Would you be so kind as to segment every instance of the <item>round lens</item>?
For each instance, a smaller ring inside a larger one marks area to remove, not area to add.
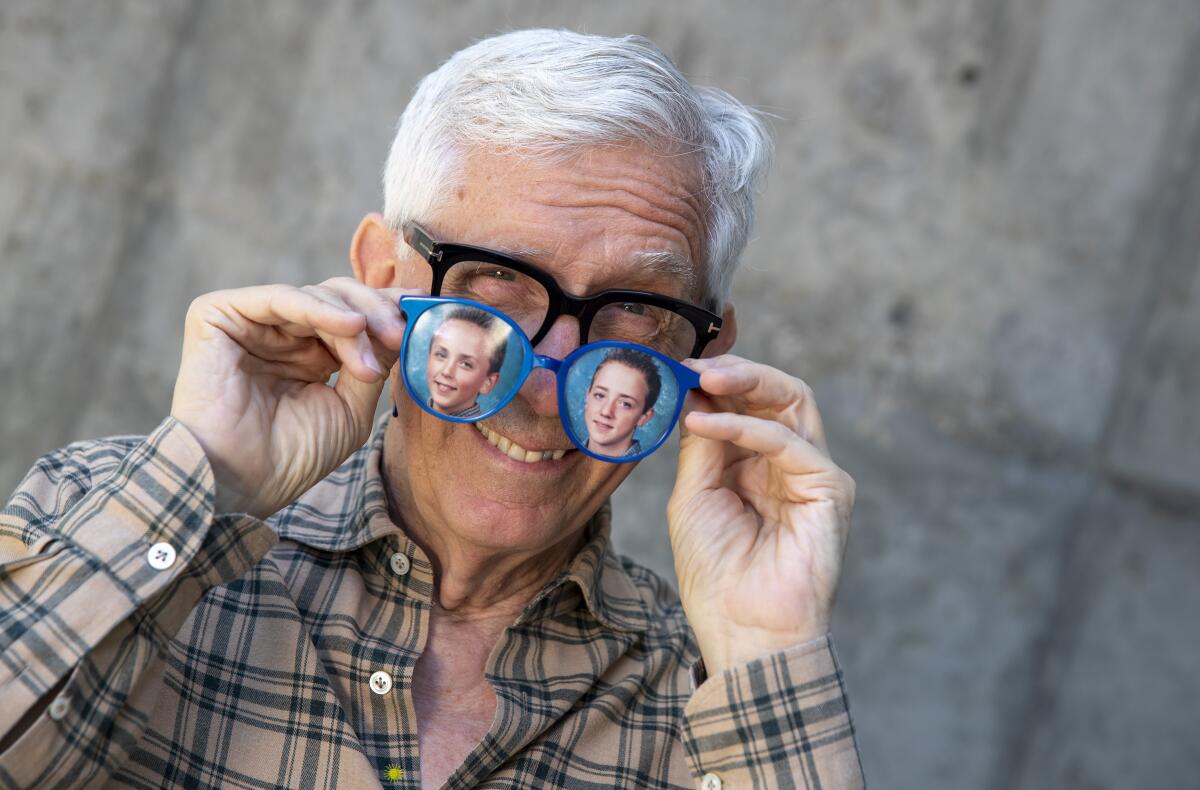
[[[696,339],[695,330],[691,322],[671,310],[640,302],[631,301],[606,304],[594,316],[590,325],[588,341],[620,340],[647,346],[673,359],[681,359],[690,354]]]
[[[675,377],[665,364],[653,355],[630,347],[600,344],[588,349],[574,359],[567,373],[562,408],[566,424],[576,442],[593,454],[606,460],[619,461],[635,459],[656,448],[673,428],[680,395]]]
[[[483,303],[498,310],[513,319],[530,338],[534,337],[548,313],[549,296],[544,287],[535,279],[521,272],[503,265],[485,262],[465,260],[454,263],[445,273],[440,291],[441,296],[464,298]]]
[[[523,364],[524,348],[519,335],[508,323],[483,309],[457,303],[445,303],[426,309],[413,323],[404,352],[404,374],[407,387],[421,406],[434,414],[456,420],[471,421],[487,417],[504,405],[519,386],[518,378]]]

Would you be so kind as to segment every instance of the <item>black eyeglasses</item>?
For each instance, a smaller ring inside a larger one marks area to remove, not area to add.
[[[613,289],[582,297],[565,292],[551,274],[532,264],[481,247],[437,242],[422,228],[412,221],[403,227],[405,241],[433,267],[431,295],[464,298],[491,306],[515,320],[534,345],[540,342],[560,315],[569,315],[579,320],[580,344],[611,340],[639,343],[675,359],[700,356],[706,346],[719,335],[722,324],[721,317],[696,305],[664,295],[636,290]]]

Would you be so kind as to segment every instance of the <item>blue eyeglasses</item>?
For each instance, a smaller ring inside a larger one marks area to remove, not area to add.
[[[460,298],[404,296],[398,303],[407,320],[400,358],[402,379],[410,396],[424,411],[447,421],[473,423],[496,414],[514,398],[532,371],[541,367],[556,375],[559,415],[569,439],[580,450],[595,459],[612,462],[638,461],[658,448],[675,428],[687,391],[699,387],[700,375],[651,348],[624,341],[606,340],[583,345],[561,360],[536,354],[528,337],[514,320],[490,306]]]

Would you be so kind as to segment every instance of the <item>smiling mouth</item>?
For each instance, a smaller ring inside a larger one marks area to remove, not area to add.
[[[605,423],[601,421],[597,420],[593,420],[592,425],[596,427],[601,432],[607,432],[613,430],[613,425]]]
[[[564,449],[548,450],[527,450],[511,440],[477,422],[473,424],[489,443],[496,447],[512,459],[526,463],[536,463],[547,460],[557,460],[562,458],[568,450]]]

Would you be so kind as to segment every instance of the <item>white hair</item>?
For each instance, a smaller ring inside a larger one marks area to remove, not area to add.
[[[389,225],[396,231],[407,221],[424,219],[458,186],[464,152],[482,147],[554,160],[589,146],[641,142],[673,153],[694,152],[701,163],[702,190],[707,203],[704,277],[709,307],[719,308],[728,297],[732,279],[753,223],[757,193],[771,156],[771,140],[754,112],[720,89],[694,87],[652,42],[639,36],[612,38],[560,30],[538,29],[513,32],[485,39],[463,49],[422,80],[401,117],[384,172],[384,214]]]

